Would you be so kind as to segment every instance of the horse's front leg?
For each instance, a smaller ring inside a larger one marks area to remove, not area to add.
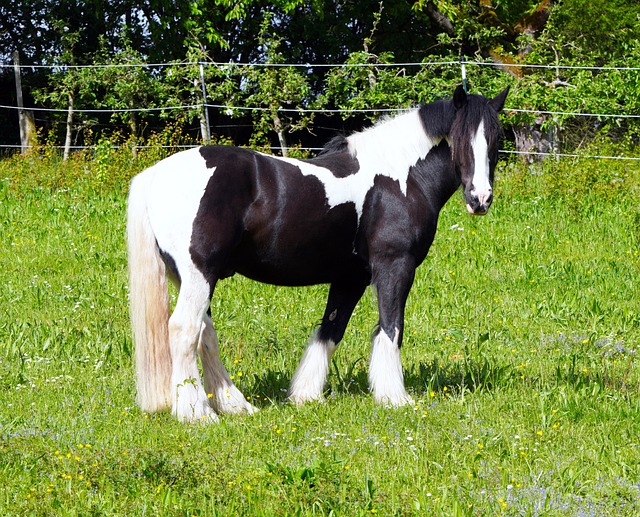
[[[379,324],[374,336],[369,371],[369,383],[374,399],[377,403],[394,406],[400,406],[413,403],[412,399],[405,390],[403,373],[400,357],[404,324],[404,313],[407,297],[414,279],[415,269],[415,264],[412,258],[404,258],[391,261],[377,266],[374,270],[373,283],[377,290],[379,311]]]
[[[320,328],[314,332],[309,342],[303,357],[292,379],[289,398],[293,403],[300,404],[310,401],[322,399],[331,357],[342,338],[349,320],[356,305],[368,284],[368,277],[361,280],[348,283],[332,283],[330,289],[327,304]]]

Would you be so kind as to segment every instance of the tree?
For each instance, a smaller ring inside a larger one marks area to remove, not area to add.
[[[276,66],[250,67],[244,77],[242,88],[247,94],[246,100],[247,104],[263,108],[253,112],[254,129],[251,144],[260,145],[269,141],[269,133],[273,130],[277,135],[282,154],[286,157],[288,147],[287,134],[296,129],[307,127],[312,121],[312,115],[303,114],[295,119],[287,113],[281,112],[281,108],[295,109],[302,110],[310,104],[310,88],[308,80],[298,68],[279,66],[285,60],[280,50],[285,40],[274,32],[271,25],[274,15],[267,15],[264,19],[260,32],[258,41],[265,54],[265,64]]]
[[[136,153],[136,143],[141,135],[140,121],[148,117],[148,112],[142,109],[154,109],[162,107],[168,97],[166,85],[155,77],[140,52],[133,48],[129,40],[125,36],[121,40],[121,50],[113,56],[105,47],[96,55],[95,62],[104,66],[94,69],[94,75],[91,79],[101,94],[96,99],[97,104],[113,111],[112,119],[125,121],[128,125],[134,153]]]

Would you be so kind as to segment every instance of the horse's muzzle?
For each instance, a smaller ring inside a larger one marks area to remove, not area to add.
[[[478,196],[472,195],[466,196],[467,208],[468,212],[473,215],[486,215],[491,205],[493,198],[492,192],[488,193],[489,194]]]

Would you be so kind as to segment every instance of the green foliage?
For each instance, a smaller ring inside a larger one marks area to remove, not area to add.
[[[522,108],[536,110],[567,113],[547,118],[546,123],[570,128],[574,113],[598,113],[626,115],[636,115],[640,107],[637,96],[632,93],[638,89],[638,73],[634,70],[615,70],[585,69],[581,67],[640,67],[640,30],[636,20],[640,13],[638,3],[615,0],[597,4],[581,0],[567,0],[556,6],[541,33],[534,38],[523,39],[522,44],[528,48],[527,53],[518,57],[517,62],[523,64],[541,64],[558,65],[557,69],[533,69],[523,68],[521,76],[515,81],[510,101]],[[603,118],[590,120],[591,130],[596,126],[605,133],[610,128],[621,125],[634,127],[628,120]],[[513,119],[516,124],[531,124],[537,114],[522,114]]]
[[[256,148],[265,144],[268,150],[271,133],[275,131],[279,136],[281,147],[287,148],[286,134],[310,126],[313,120],[312,114],[305,114],[295,117],[286,112],[282,112],[281,108],[294,109],[301,109],[312,107],[310,96],[311,91],[309,81],[301,69],[292,67],[266,66],[264,67],[250,67],[244,71],[242,89],[245,97],[244,102],[260,109],[252,112],[253,128],[250,145]],[[258,40],[259,44],[264,48],[266,65],[278,65],[284,62],[284,57],[281,52],[281,48],[284,44],[284,38],[276,34],[272,26],[272,16],[266,15],[262,24]]]
[[[367,52],[354,52],[348,58],[344,67],[334,68],[327,76],[327,94],[322,100],[331,106],[348,111],[344,115],[345,119],[354,115],[353,110],[383,110],[408,107],[416,101],[412,87],[413,77],[407,74],[407,70],[383,66],[393,63],[393,55],[389,53],[374,55]],[[366,115],[371,119],[376,119],[380,117],[380,112],[372,111]]]

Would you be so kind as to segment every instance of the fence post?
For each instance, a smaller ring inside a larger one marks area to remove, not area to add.
[[[465,93],[468,93],[468,88],[465,63],[462,57],[462,56],[461,52],[459,57],[461,69],[462,82],[462,85]]]
[[[21,153],[25,154],[29,145],[29,127],[27,115],[24,109],[21,81],[21,74],[19,53],[16,49],[13,54],[16,91],[17,103],[19,119],[20,136],[21,146]]]

